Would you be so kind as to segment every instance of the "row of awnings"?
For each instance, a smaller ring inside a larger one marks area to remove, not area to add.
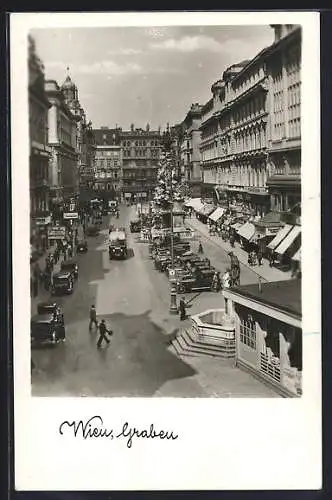
[[[286,224],[283,228],[281,228],[273,240],[269,243],[267,247],[271,250],[280,255],[283,255],[291,246],[299,236],[301,232],[301,226],[294,226]],[[299,249],[293,257],[293,260],[298,260],[300,262],[301,254]]]
[[[300,235],[301,233],[301,226],[293,226],[287,224],[279,230],[279,231],[273,239],[266,247],[279,255],[284,255],[286,252]],[[251,222],[247,222],[239,227],[234,227],[236,224],[232,225],[235,229],[239,236],[243,238],[249,242],[255,240],[256,229],[254,224]],[[291,259],[300,262],[301,260],[301,248],[299,248]]]
[[[224,208],[218,207],[209,215],[209,219],[213,221],[213,222],[217,222],[224,214],[226,210]]]

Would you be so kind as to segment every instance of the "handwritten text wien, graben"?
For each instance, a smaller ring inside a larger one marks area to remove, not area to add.
[[[113,429],[109,429],[104,426],[102,416],[96,415],[87,420],[71,421],[64,421],[60,424],[59,429],[60,435],[71,433],[73,437],[87,439],[96,438],[121,439],[125,439],[127,448],[131,448],[133,443],[133,438],[150,439],[174,440],[178,439],[178,435],[171,431],[162,429],[158,431],[154,429],[154,424],[151,424],[148,429],[140,429],[130,426],[128,422],[125,422],[122,426],[120,432]]]

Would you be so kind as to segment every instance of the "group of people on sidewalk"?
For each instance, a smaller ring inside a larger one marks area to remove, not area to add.
[[[58,240],[52,252],[47,255],[45,259],[41,259],[33,264],[31,266],[31,295],[33,298],[37,297],[40,290],[44,288],[47,292],[51,289],[53,282],[53,276],[55,267],[58,263],[61,257],[65,260],[73,258],[74,250],[71,243],[74,239],[74,244],[77,243],[77,229],[73,235],[72,231],[64,240]],[[44,260],[44,264],[43,266],[42,260]]]

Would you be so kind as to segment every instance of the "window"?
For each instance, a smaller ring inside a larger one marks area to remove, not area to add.
[[[244,344],[253,349],[256,349],[256,323],[250,314],[246,317],[242,317],[241,319],[240,328],[240,342]]]

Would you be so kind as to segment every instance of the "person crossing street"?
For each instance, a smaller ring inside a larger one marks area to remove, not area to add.
[[[110,340],[106,337],[106,333],[107,333],[111,336],[113,333],[113,331],[106,328],[105,320],[103,318],[99,326],[99,331],[100,335],[97,343],[97,347],[100,348],[103,340],[108,344],[106,345],[110,344]]]
[[[90,309],[90,318],[89,327],[89,331],[91,331],[92,327],[93,323],[97,329],[98,327],[97,318],[95,306],[93,304]]]

